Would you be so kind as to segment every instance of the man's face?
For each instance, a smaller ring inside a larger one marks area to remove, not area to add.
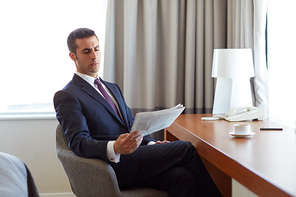
[[[78,47],[76,50],[76,55],[73,53],[71,51],[69,55],[74,62],[75,62],[77,71],[83,74],[85,74],[93,77],[97,77],[100,66],[101,55],[99,46],[99,42],[96,36],[92,36],[92,37],[80,39],[76,39],[76,45],[77,43]]]

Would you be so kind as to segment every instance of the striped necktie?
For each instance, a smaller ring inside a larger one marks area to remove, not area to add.
[[[94,84],[96,84],[97,85],[100,92],[101,92],[105,99],[111,106],[116,113],[118,115],[119,115],[116,107],[114,103],[108,93],[107,93],[99,79],[95,79]]]

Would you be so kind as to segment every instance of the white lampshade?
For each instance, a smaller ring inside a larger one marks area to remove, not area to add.
[[[218,78],[217,79],[214,102],[213,107],[213,114],[222,114],[239,107],[252,106],[252,96],[250,82],[250,78],[254,77],[254,73],[252,53],[252,49],[214,49],[213,61],[212,68],[212,77]]]

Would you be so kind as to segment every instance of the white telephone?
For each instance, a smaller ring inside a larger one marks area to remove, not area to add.
[[[247,106],[249,107],[245,107],[237,108],[226,113],[225,116],[220,116],[206,117],[200,118],[203,120],[211,120],[224,119],[228,121],[241,121],[258,119],[259,120],[263,120],[265,116],[265,111],[264,109],[260,109],[256,107],[252,106]]]
[[[260,109],[256,107],[252,106],[248,106],[250,107],[243,107],[232,110],[225,114],[225,115],[224,119],[228,121],[240,121],[257,119],[259,120],[263,120],[265,116],[265,111],[264,109]]]

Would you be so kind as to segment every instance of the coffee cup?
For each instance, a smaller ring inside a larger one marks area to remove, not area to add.
[[[239,135],[243,135],[250,134],[250,125],[248,124],[235,124],[234,127],[234,133]]]

